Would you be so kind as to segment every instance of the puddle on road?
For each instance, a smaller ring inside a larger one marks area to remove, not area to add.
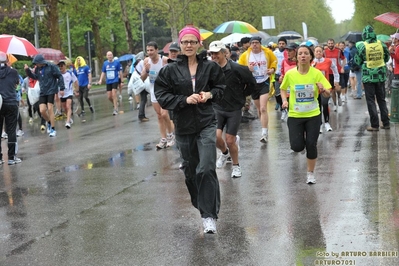
[[[128,150],[112,154],[111,157],[106,160],[95,162],[94,163],[90,160],[87,161],[87,163],[80,165],[70,165],[63,168],[59,170],[54,171],[53,173],[68,172],[74,172],[83,169],[88,170],[88,169],[108,167],[117,167],[124,166],[126,160],[126,156],[131,154],[134,152],[145,151],[149,151],[154,149],[153,145],[150,143],[145,143],[145,144],[138,146],[132,150]]]

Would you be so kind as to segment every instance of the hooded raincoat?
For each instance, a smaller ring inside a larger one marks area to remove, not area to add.
[[[356,46],[357,52],[354,57],[354,63],[353,67],[359,66],[362,70],[362,83],[373,83],[384,82],[386,79],[386,73],[387,71],[385,63],[388,62],[390,56],[388,49],[384,43],[377,40],[376,35],[373,28],[368,24],[363,30],[362,34],[363,42],[359,42]],[[380,60],[384,62],[384,64],[380,66],[376,67],[370,67],[370,61],[374,60],[378,60],[377,56],[371,58],[369,49],[376,49],[368,45],[374,43],[378,50],[380,44],[382,47],[383,53],[381,56]]]

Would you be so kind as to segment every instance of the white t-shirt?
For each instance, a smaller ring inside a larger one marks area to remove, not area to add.
[[[72,71],[67,71],[66,72],[62,74],[64,81],[65,88],[64,92],[64,96],[62,96],[62,98],[66,98],[70,96],[73,96],[73,84],[76,80],[77,82],[77,78]],[[61,97],[60,94],[59,96]]]
[[[152,60],[149,58],[144,58],[146,59],[140,61],[136,68],[141,74],[143,70],[144,72],[144,61],[146,62],[148,61],[150,65],[150,70],[148,74],[149,84],[150,91],[151,97],[151,102],[152,102],[156,103],[157,101],[154,92],[154,84],[160,70],[163,66],[163,57],[162,59],[160,55],[157,63],[155,64],[153,64]]]
[[[252,73],[255,78],[257,83],[261,83],[266,81],[269,77],[267,73],[267,69],[268,63],[266,59],[265,55],[263,51],[257,54],[255,54],[251,51],[249,58],[249,66],[254,66],[254,70]]]

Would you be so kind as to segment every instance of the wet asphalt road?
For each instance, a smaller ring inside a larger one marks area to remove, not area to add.
[[[156,152],[155,145],[159,140],[156,118],[151,106],[147,108],[148,123],[138,123],[137,114],[125,95],[120,108],[124,113],[113,117],[111,105],[102,94],[93,96],[96,113],[86,113],[85,122],[75,116],[75,122],[70,130],[66,130],[63,121],[57,121],[57,137],[51,138],[40,132],[38,119],[31,126],[27,122],[27,113],[22,111],[25,135],[19,139],[19,156],[24,160],[20,165],[0,165],[0,265],[180,265],[269,265],[273,266],[296,265],[398,265],[399,216],[398,185],[398,126],[393,123],[390,130],[375,132],[364,131],[369,122],[365,100],[350,100],[335,113],[331,113],[331,124],[334,131],[321,133],[318,144],[319,157],[316,169],[317,184],[306,185],[306,156],[289,151],[287,123],[279,121],[279,114],[274,109],[274,101],[270,102],[269,144],[260,144],[260,121],[256,120],[241,125],[239,134],[241,138],[240,164],[243,172],[242,178],[231,179],[231,165],[217,170],[220,183],[222,204],[218,222],[218,235],[203,235],[200,214],[191,206],[183,174],[178,168],[180,161],[176,148]],[[3,151],[7,147],[2,140]]]

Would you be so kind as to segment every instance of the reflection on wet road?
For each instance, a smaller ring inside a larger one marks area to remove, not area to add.
[[[93,96],[96,113],[86,115],[84,123],[77,116],[71,130],[64,129],[62,120],[57,122],[57,138],[51,138],[39,131],[37,120],[30,126],[24,118],[25,136],[19,139],[19,154],[23,162],[15,166],[0,165],[0,265],[274,265],[398,265],[399,214],[398,197],[398,126],[393,124],[390,131],[365,132],[368,121],[365,102],[351,100],[330,117],[333,131],[321,133],[318,144],[317,183],[311,186],[306,184],[306,156],[289,151],[287,123],[281,122],[270,102],[269,142],[266,146],[259,143],[260,124],[258,120],[240,125],[240,164],[244,175],[238,179],[230,178],[231,164],[217,170],[220,183],[222,202],[217,235],[203,235],[199,214],[191,205],[182,173],[179,169],[180,159],[176,148],[157,151],[154,145],[159,141],[157,119],[151,106],[146,109],[151,122],[139,123],[136,110],[126,101],[120,104],[125,113],[112,117],[112,108],[104,95]],[[7,148],[2,142],[3,152]]]

